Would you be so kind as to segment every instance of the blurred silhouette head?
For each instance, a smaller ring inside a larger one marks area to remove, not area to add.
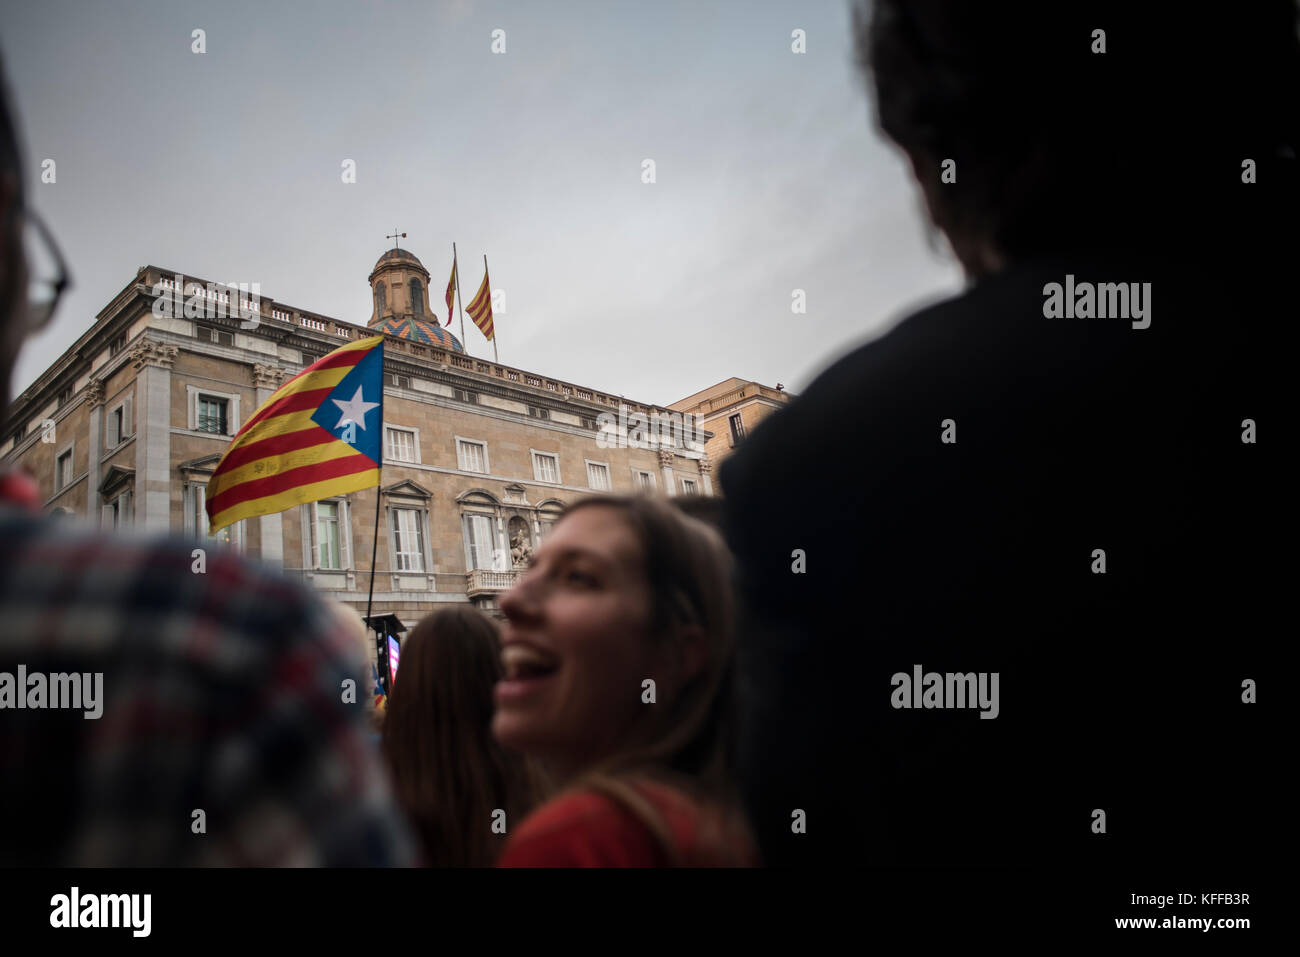
[[[852,0],[851,15],[859,63],[874,89],[878,127],[906,152],[934,223],[944,232],[969,275],[977,276],[1029,255],[1121,246],[1144,247],[1154,239],[1220,226],[1223,214],[1240,212],[1242,158],[1294,166],[1300,63],[1294,0],[1260,0],[1207,20],[1175,5],[1068,0],[991,5],[955,0]],[[946,182],[942,171],[945,159],[954,161]]]

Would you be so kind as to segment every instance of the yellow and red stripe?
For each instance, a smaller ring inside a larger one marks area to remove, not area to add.
[[[471,302],[463,307],[469,313],[473,321],[480,329],[488,340],[492,340],[494,336],[494,330],[489,279],[488,273],[485,266],[485,276],[477,293]]]
[[[372,349],[382,347],[383,336],[358,340],[330,353],[281,386],[243,425],[227,449],[208,484],[205,507],[210,519],[210,534],[241,519],[282,511],[295,506],[379,484],[379,464],[313,421],[313,416],[337,386]]]
[[[448,283],[445,296],[448,312],[448,316],[446,325],[450,325],[452,318],[453,302],[453,298],[456,281],[456,274],[457,264],[454,258],[452,272]]]

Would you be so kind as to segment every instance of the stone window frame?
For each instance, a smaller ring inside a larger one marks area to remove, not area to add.
[[[394,501],[390,500],[386,507],[389,520],[387,527],[389,543],[390,571],[395,574],[418,575],[427,575],[431,573],[432,561],[429,553],[428,508],[411,501],[402,500]],[[399,514],[405,512],[414,513],[414,528],[418,543],[418,551],[398,553],[397,533],[400,529],[400,519]],[[422,568],[401,568],[399,559],[402,554],[419,556]]]
[[[467,472],[474,474],[491,474],[488,444],[485,440],[473,438],[456,434],[454,438],[458,471]],[[480,472],[465,468],[462,463],[460,448],[461,442],[480,446],[482,451],[484,470]]]
[[[105,422],[105,450],[113,450],[135,434],[133,400],[133,391],[128,391],[122,398],[107,407]],[[110,427],[114,420],[114,415],[118,410],[122,410],[122,425],[113,441],[109,441],[112,431]]]
[[[612,473],[609,462],[588,459],[584,459],[586,467],[588,486],[591,490],[598,491],[609,492],[613,490]],[[606,486],[600,487],[591,484],[591,466],[597,466],[603,468],[605,477]]]
[[[384,422],[384,440],[383,457],[386,463],[397,464],[422,464],[420,445],[420,430],[414,427],[392,424]],[[390,430],[407,433],[411,435],[413,458],[409,460],[390,458],[388,454],[389,448],[388,438]]]
[[[60,448],[54,457],[54,467],[53,484],[55,496],[72,487],[75,483],[76,475],[75,470],[75,437]],[[64,481],[60,484],[59,463],[66,454],[68,458],[68,470]]]
[[[227,431],[222,435],[229,437],[236,435],[241,427],[240,401],[241,397],[238,393],[227,393],[212,389],[187,384],[187,410],[188,418],[187,427],[189,431],[198,432],[198,412],[200,396],[227,400]],[[202,432],[203,435],[218,435],[218,433]]]
[[[246,519],[242,519],[220,530],[217,534],[226,531],[229,537],[229,543],[223,543],[207,533],[206,511],[196,502],[196,494],[201,493],[205,501],[209,474],[200,480],[192,478],[185,481],[182,490],[183,512],[183,529],[185,537],[204,545],[212,545],[216,547],[228,547],[238,554],[244,554],[247,542],[244,526]]]
[[[424,285],[419,277],[412,276],[408,281],[407,285],[410,292],[411,308],[412,315],[417,318],[427,318],[423,303]]]
[[[562,473],[560,463],[560,454],[558,450],[541,450],[530,448],[530,453],[533,467],[534,481],[549,485],[563,485]],[[556,476],[554,480],[542,479],[538,463],[539,456],[545,456],[554,459]]]
[[[347,496],[333,496],[310,503],[308,519],[309,548],[311,557],[311,569],[315,571],[332,572],[344,572],[355,571],[355,551],[353,544],[351,503]],[[323,503],[338,505],[337,521],[339,532],[339,567],[331,568],[323,566],[320,561],[319,522],[319,506]]]
[[[470,488],[460,493],[456,499],[459,508],[463,558],[467,574],[475,569],[472,558],[468,530],[468,520],[472,517],[481,517],[487,521],[490,533],[490,562],[482,571],[504,571],[510,568],[509,545],[504,525],[504,505],[498,497],[485,488]]]

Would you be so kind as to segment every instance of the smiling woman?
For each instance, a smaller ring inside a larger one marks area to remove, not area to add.
[[[538,758],[565,789],[526,820],[509,839],[501,866],[739,866],[757,863],[749,830],[732,787],[734,633],[728,557],[724,544],[711,529],[657,499],[598,496],[577,502],[555,527],[516,586],[501,599],[504,678],[497,686],[494,732],[502,744]]]

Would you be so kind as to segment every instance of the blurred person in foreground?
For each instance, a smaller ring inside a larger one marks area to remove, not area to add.
[[[501,866],[743,866],[757,864],[756,852],[734,790],[733,612],[729,557],[714,530],[652,497],[588,497],[572,505],[540,546],[523,578],[501,599],[504,678],[497,686],[494,731],[501,743],[538,759],[561,791],[511,832]]]
[[[377,669],[375,665],[376,634],[368,626],[360,611],[345,602],[326,598],[325,603],[335,622],[347,632],[354,642],[364,662],[356,690],[356,700],[364,714],[368,738],[377,748],[380,744],[383,714],[378,707],[383,689],[377,688]]]
[[[1273,846],[1260,801],[1276,789],[1268,704],[1251,704],[1249,682],[1276,671],[1270,620],[1285,620],[1275,524],[1281,512],[1283,338],[1293,326],[1300,60],[1294,2],[1266,2],[1222,9],[1210,22],[1168,5],[1063,2],[995,5],[949,0],[854,2],[850,19],[881,129],[904,153],[928,212],[969,278],[965,292],[921,311],[831,365],[796,400],[761,425],[721,468],[727,534],[738,561],[744,620],[741,660],[744,794],[769,865],[861,864],[918,867],[1252,860]],[[1249,768],[1249,785],[1228,770]]]
[[[499,855],[509,827],[532,809],[539,795],[539,780],[526,759],[503,748],[492,736],[493,690],[503,675],[496,625],[476,609],[466,606],[437,611],[419,622],[403,642],[400,673],[388,698],[388,710],[383,725],[383,751],[393,775],[397,796],[423,842],[424,862],[432,866],[491,866]]]
[[[204,573],[194,572],[193,545],[160,537],[104,536],[0,501],[0,780],[0,820],[15,824],[0,844],[0,866],[391,865],[410,862],[410,836],[394,804],[378,754],[366,744],[363,705],[344,703],[344,683],[364,673],[358,644],[321,601],[297,583],[210,548]],[[16,123],[6,88],[0,106],[0,392],[7,406],[10,374],[20,346],[53,312],[30,304],[24,241],[35,221],[24,194]],[[57,674],[86,676],[79,686],[97,700],[78,710],[47,708]]]

